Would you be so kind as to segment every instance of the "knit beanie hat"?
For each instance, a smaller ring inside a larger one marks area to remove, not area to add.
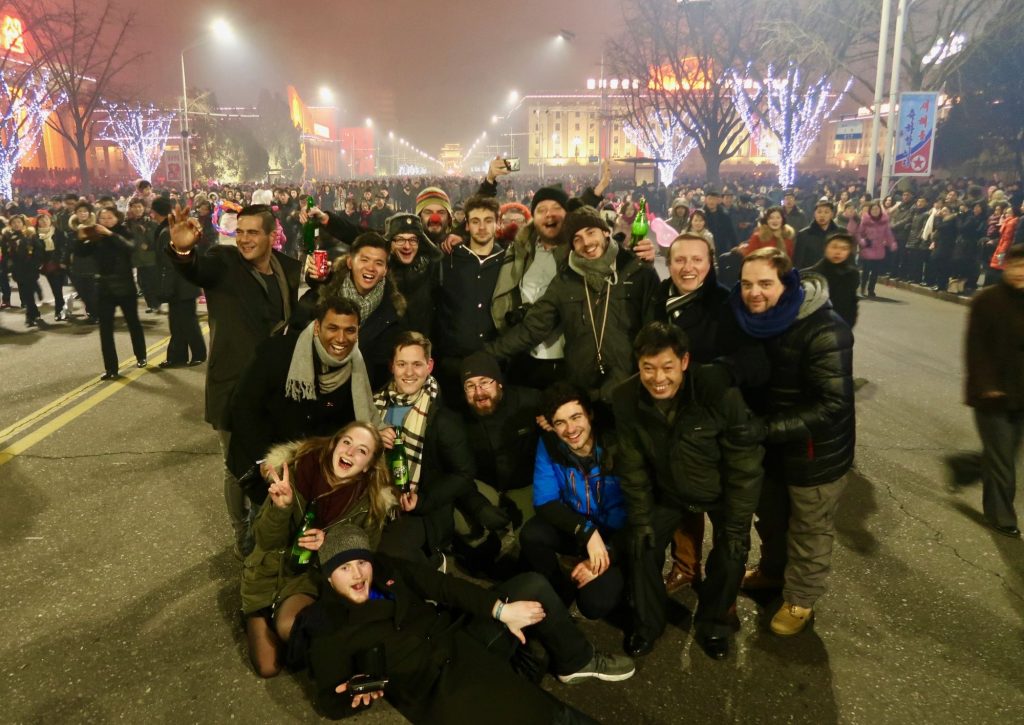
[[[568,210],[569,200],[568,195],[559,184],[550,186],[542,187],[536,191],[531,200],[530,210],[533,215],[537,206],[542,202],[548,200],[554,201],[559,204],[562,208]]]
[[[461,368],[461,377],[464,382],[470,378],[480,376],[490,378],[501,384],[503,383],[503,377],[502,372],[497,360],[493,355],[481,350],[473,353],[468,356],[463,360]]]
[[[324,543],[319,551],[322,572],[325,577],[329,577],[334,570],[343,564],[358,559],[372,561],[373,554],[371,550],[368,536],[364,530],[351,524],[344,524],[327,532]]]
[[[425,187],[417,196],[415,204],[415,212],[418,216],[426,206],[433,204],[441,204],[451,217],[453,212],[450,199],[446,192],[438,187]]]
[[[532,217],[530,209],[523,204],[516,202],[509,202],[500,206],[499,217],[505,214],[509,211],[518,211],[523,214],[526,221],[530,221]]]
[[[567,214],[562,226],[562,233],[567,241],[571,244],[574,237],[581,230],[594,227],[598,228],[605,232],[609,232],[610,228],[606,222],[592,207],[585,206],[576,211]]]

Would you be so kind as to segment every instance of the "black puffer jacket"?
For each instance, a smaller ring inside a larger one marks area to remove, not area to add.
[[[131,259],[135,246],[129,231],[121,224],[111,229],[111,234],[95,240],[81,239],[76,240],[75,255],[93,258],[98,270],[96,278],[98,291],[102,295],[114,297],[134,297],[137,292],[132,273]]]
[[[726,530],[729,537],[741,540],[748,536],[751,519],[759,499],[763,476],[761,446],[736,439],[730,431],[750,420],[750,412],[738,389],[728,385],[728,379],[717,366],[702,366],[686,371],[683,385],[675,397],[676,411],[672,424],[667,420],[636,376],[622,383],[614,392],[613,401],[618,439],[614,468],[627,503],[629,523],[633,526],[650,525],[654,504],[695,511],[721,510],[724,514]]]
[[[818,275],[806,274],[803,281],[806,297],[795,322],[783,333],[765,341],[765,350],[771,362],[771,378],[765,390],[759,412],[767,416],[768,436],[766,444],[765,469],[768,474],[780,476],[790,486],[814,486],[835,481],[848,471],[853,462],[855,445],[855,419],[852,368],[853,337],[849,326],[838,317],[828,302],[827,287]]]

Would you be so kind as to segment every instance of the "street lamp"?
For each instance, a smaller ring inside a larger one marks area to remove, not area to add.
[[[183,48],[180,53],[182,80],[182,125],[181,130],[183,154],[185,191],[191,190],[192,184],[192,177],[191,168],[188,113],[187,86],[184,53],[191,49],[215,39],[224,41],[231,45],[237,41],[237,36],[233,28],[225,18],[217,18],[212,21],[209,34]]]
[[[319,97],[322,103],[331,104],[334,102],[335,98],[333,91],[326,85],[319,88]]]

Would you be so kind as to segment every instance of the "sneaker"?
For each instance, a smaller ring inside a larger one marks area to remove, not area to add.
[[[783,587],[785,581],[780,577],[772,577],[765,574],[758,568],[746,571],[741,584],[741,589],[747,590],[770,589],[778,589]]]
[[[559,681],[565,684],[572,684],[587,678],[596,678],[603,681],[617,682],[627,680],[635,674],[635,665],[632,659],[623,655],[604,654],[596,651],[590,661],[580,670],[572,674],[558,676]]]
[[[773,633],[782,636],[789,636],[797,634],[803,630],[813,617],[813,609],[785,602],[772,619],[770,626]]]

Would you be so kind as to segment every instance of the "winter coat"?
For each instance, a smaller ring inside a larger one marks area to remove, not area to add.
[[[235,477],[241,479],[253,470],[255,463],[272,445],[318,436],[330,436],[356,418],[351,379],[328,395],[318,393],[315,400],[295,400],[285,395],[285,388],[298,337],[296,331],[292,334],[271,337],[260,343],[233,390],[228,411],[229,429],[233,431],[230,442],[228,465]],[[246,493],[258,504],[266,497],[265,483],[258,479],[255,487]],[[368,399],[365,404],[372,407],[373,401]],[[376,426],[377,421],[366,421]]]
[[[218,245],[201,254],[195,253],[182,257],[165,247],[166,256],[173,262],[175,271],[188,282],[203,287],[207,300],[211,330],[206,379],[205,406],[205,420],[218,429],[225,430],[225,418],[232,391],[259,343],[273,334],[283,333],[284,328],[271,319],[271,311],[276,306],[268,299],[268,290],[259,273],[242,256],[236,246]],[[301,268],[298,261],[275,251],[273,255],[284,272],[286,288],[280,292],[288,301],[288,308],[296,309]]]
[[[319,592],[319,562],[315,554],[310,566],[304,570],[296,568],[291,561],[290,551],[298,532],[302,527],[308,503],[301,490],[311,491],[325,486],[300,479],[296,456],[299,443],[293,442],[273,447],[266,455],[266,463],[278,470],[285,465],[289,466],[294,499],[288,508],[278,508],[269,497],[263,502],[253,526],[255,548],[244,560],[241,583],[242,611],[247,615],[275,605],[295,594],[305,594],[316,599]],[[314,525],[328,532],[334,527],[346,523],[357,525],[367,531],[374,549],[380,538],[381,529],[370,521],[370,492],[363,492],[341,516],[330,522],[314,520]],[[391,512],[397,505],[397,500],[390,489],[383,489],[377,493],[381,507]],[[320,475],[315,465],[303,469],[316,471],[313,476]]]
[[[795,239],[795,250],[792,258],[794,267],[801,269],[807,268],[819,262],[823,257],[828,238],[832,235],[842,231],[834,221],[830,221],[829,225],[823,229],[817,222],[813,222],[808,226],[799,231]]]
[[[736,228],[730,215],[723,207],[719,205],[714,212],[705,207],[704,211],[706,218],[707,228],[711,233],[715,242],[715,249],[717,254],[727,253],[737,246],[738,242]]]
[[[829,299],[836,314],[852,329],[857,322],[859,301],[858,292],[860,280],[860,271],[850,259],[840,264],[835,264],[823,258],[816,264],[810,267],[806,271],[818,273],[827,280],[828,286]]]
[[[738,389],[730,386],[716,366],[698,366],[687,370],[681,387],[675,398],[676,414],[671,424],[636,376],[622,383],[613,394],[618,443],[614,465],[627,505],[629,525],[650,526],[655,504],[695,512],[717,510],[723,513],[727,537],[745,542],[760,493],[763,476],[761,446],[733,440],[730,430],[749,421],[751,414]]]
[[[94,276],[97,272],[95,256],[88,254],[79,254],[77,245],[78,239],[78,229],[83,226],[88,227],[96,224],[96,215],[91,213],[85,222],[78,221],[77,215],[72,214],[67,217],[65,232],[70,243],[68,248],[73,249],[69,265],[71,274],[80,277]]]
[[[555,435],[547,435],[538,444],[534,468],[533,489],[533,505],[538,516],[571,536],[575,536],[581,547],[585,545],[591,531],[596,527],[606,542],[610,540],[611,533],[620,529],[627,523],[626,506],[618,477],[606,468],[605,449],[595,441],[593,464],[586,470],[581,469],[580,462]]]
[[[410,722],[432,725],[473,722],[507,725],[514,723],[555,723],[560,703],[510,667],[506,655],[514,651],[514,645],[502,626],[489,622],[498,595],[469,581],[443,574],[431,568],[378,553],[373,558],[373,589],[382,595],[358,605],[344,598],[325,584],[323,596],[298,618],[288,646],[288,662],[293,669],[309,668],[318,713],[335,720],[361,713],[367,706],[353,707],[350,693],[336,694],[337,686],[357,674],[386,675],[389,680],[384,697]],[[489,649],[466,630],[470,623],[475,628],[486,628]]]
[[[541,299],[532,305],[522,323],[506,331],[495,341],[486,345],[484,349],[500,358],[508,358],[528,350],[544,341],[560,328],[565,336],[566,379],[588,391],[594,399],[609,400],[612,388],[631,374],[634,368],[632,341],[644,322],[653,318],[654,293],[659,282],[653,267],[642,262],[630,250],[620,249],[616,258],[615,282],[610,289],[611,299],[606,301],[605,292],[589,291],[590,309],[587,308],[587,293],[583,277],[567,266],[554,279]],[[600,366],[598,360],[596,338],[602,338]],[[603,323],[604,310],[607,309],[607,323]]]
[[[922,209],[915,207],[910,225],[910,231],[907,242],[907,248],[914,249],[927,249],[930,244],[930,239],[925,238],[923,233],[930,214],[930,208]]]
[[[438,281],[435,289],[437,326],[435,341],[439,355],[443,357],[464,357],[478,350],[498,335],[491,314],[491,303],[494,291],[505,257],[505,248],[495,241],[491,254],[481,258],[465,245],[456,246],[451,254],[441,260],[437,266]]]
[[[773,232],[767,225],[761,224],[751,236],[747,243],[739,248],[744,257],[759,249],[767,247],[773,247],[781,249],[792,259],[795,249],[795,230],[786,223],[778,233]]]
[[[506,314],[521,307],[523,303],[519,284],[534,259],[537,242],[532,220],[520,229],[513,243],[506,248],[505,254],[494,290],[491,306],[491,315],[496,329],[500,334],[507,329]],[[570,249],[569,245],[562,244],[554,248],[554,255],[557,269],[560,273],[566,266]]]
[[[406,301],[407,305],[405,319],[408,329],[416,331],[433,340],[434,319],[435,314],[434,303],[435,288],[438,276],[437,267],[441,258],[441,252],[432,246],[429,251],[423,249],[424,244],[421,240],[421,248],[411,264],[403,264],[395,254],[391,254],[388,261],[389,272],[399,292]]]
[[[979,216],[967,211],[958,217],[957,224],[957,239],[954,257],[966,261],[974,261],[978,257],[987,228],[987,215],[983,214]]]
[[[1003,222],[998,243],[990,260],[989,264],[990,268],[1000,270],[1004,268],[1004,262],[1005,254],[1010,247],[1015,243],[1015,236],[1019,223],[1020,217],[1010,217]]]
[[[80,238],[76,241],[75,251],[76,255],[92,258],[95,262],[98,273],[96,277],[98,293],[103,296],[118,297],[136,297],[137,291],[132,272],[131,258],[135,247],[128,230],[121,224],[110,230],[112,234],[93,241]]]
[[[9,227],[2,232],[2,243],[4,247],[4,256],[7,261],[7,267],[12,277],[19,283],[19,287],[24,286],[25,290],[24,294],[32,294],[31,287],[39,277],[44,260],[45,252],[44,246],[32,227],[26,227],[23,231],[17,232]]]
[[[539,430],[535,421],[541,406],[541,393],[531,388],[503,385],[502,399],[494,413],[487,416],[479,416],[467,407],[462,416],[475,464],[477,479],[502,492],[531,485]]]
[[[836,315],[828,301],[827,285],[821,277],[807,273],[802,281],[807,294],[795,322],[781,334],[765,340],[765,349],[771,364],[771,377],[763,396],[751,396],[751,400],[762,399],[763,407],[755,407],[756,412],[767,417],[768,435],[766,442],[765,471],[792,486],[812,486],[836,481],[848,471],[853,462],[855,443],[855,420],[852,369],[853,338],[849,326]]]
[[[890,223],[893,234],[899,245],[906,245],[910,237],[916,206],[912,203],[906,206],[901,202],[890,211]]]
[[[967,405],[991,412],[1024,411],[1024,292],[1013,288],[1003,281],[981,291],[973,298],[968,322],[965,348],[966,363],[965,397]],[[983,398],[981,394],[992,391],[1002,391],[1006,396],[999,398]]]
[[[155,258],[160,274],[159,299],[164,302],[183,302],[197,299],[201,293],[200,287],[177,272],[175,261],[167,254],[162,254]],[[153,250],[165,249],[169,251],[170,243],[170,233],[167,220],[152,227],[153,239],[150,244]],[[204,255],[197,247],[194,255],[200,257]]]
[[[133,267],[140,268],[158,266],[158,259],[156,245],[156,229],[158,225],[150,219],[133,219],[125,221],[125,227],[129,232],[135,245],[132,261]]]
[[[883,209],[879,218],[873,218],[866,209],[858,220],[853,218],[849,223],[848,231],[855,236],[860,250],[860,259],[866,261],[875,261],[884,260],[886,256],[886,250],[893,252],[897,251],[898,246],[890,225],[888,214]]]

